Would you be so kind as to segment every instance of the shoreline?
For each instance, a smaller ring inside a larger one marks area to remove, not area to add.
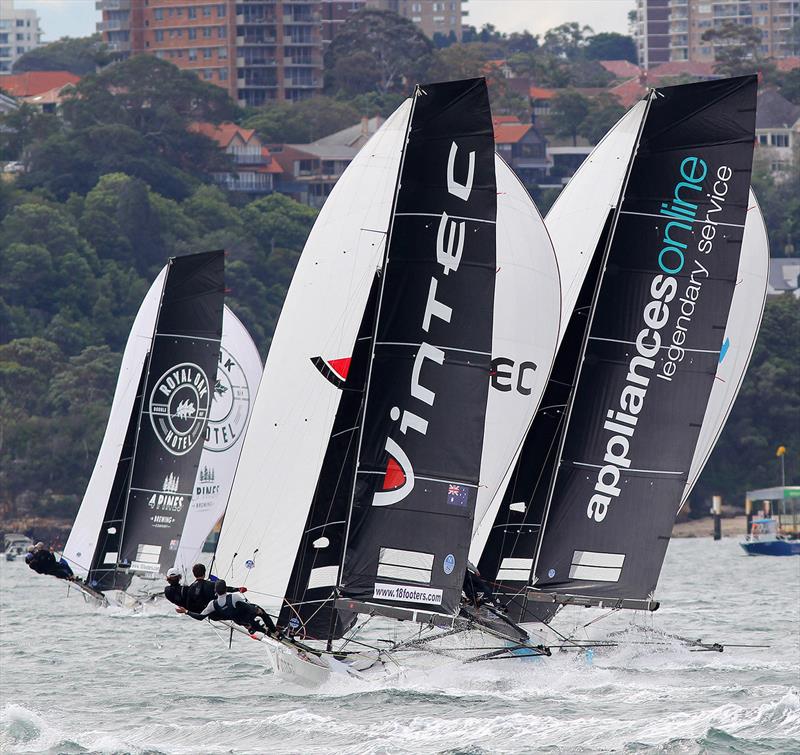
[[[714,522],[712,515],[699,519],[693,519],[675,523],[672,532],[672,538],[713,538]],[[746,533],[746,515],[738,515],[733,517],[723,517],[721,524],[722,537],[743,537]]]

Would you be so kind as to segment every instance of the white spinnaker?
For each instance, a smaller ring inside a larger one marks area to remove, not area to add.
[[[381,265],[411,106],[408,99],[362,149],[343,174],[322,209],[306,243],[286,298],[267,359],[216,551],[214,573],[237,585],[247,585],[259,603],[279,607],[287,586],[342,392],[324,377],[311,360],[318,356],[326,362],[350,358],[374,278]]]
[[[245,327],[226,305],[223,312],[222,338],[216,382],[202,455],[200,459],[192,497],[176,556],[175,567],[186,574],[200,558],[204,542],[225,511],[262,372],[262,364],[257,348]]]
[[[98,456],[84,496],[63,553],[76,575],[83,577],[87,575],[99,536],[129,423],[146,358],[151,346],[159,305],[167,271],[164,266],[148,291],[135,318],[124,352],[107,426]]]
[[[533,416],[539,405],[555,356],[561,308],[559,273],[554,250],[543,221],[525,188],[502,158],[495,156],[497,195],[496,250],[497,269],[494,306],[492,357],[510,361],[497,365],[497,378],[506,390],[490,387],[487,405],[480,478],[476,505],[470,558],[480,555]],[[480,527],[484,519],[489,521],[489,527]],[[526,363],[536,364],[532,370]]]
[[[588,156],[562,191],[544,221],[555,252],[560,282],[561,308],[557,347],[561,342],[585,277],[603,231],[609,212],[616,207],[647,103],[643,101],[638,103],[621,118]],[[513,470],[512,464],[485,513],[479,520],[477,515],[470,552],[470,561],[478,563]],[[530,320],[525,324],[532,330],[538,328],[539,320]],[[538,378],[545,379],[549,377],[550,362],[547,370]],[[538,408],[538,402],[528,409],[532,412]],[[501,250],[498,237],[498,257]],[[501,282],[498,277],[498,291]]]
[[[754,193],[751,188],[743,236],[737,282],[733,296],[724,338],[722,358],[717,368],[716,377],[704,417],[681,502],[682,508],[703,469],[723,429],[742,384],[754,348],[766,301],[769,267],[769,242],[763,217]]]
[[[641,122],[646,110],[646,101],[640,101],[624,115],[604,137],[581,165],[560,194],[545,218],[545,225],[555,248],[561,282],[562,309],[559,343],[563,337],[589,266],[603,231],[609,212],[617,204],[627,170],[635,145]]]

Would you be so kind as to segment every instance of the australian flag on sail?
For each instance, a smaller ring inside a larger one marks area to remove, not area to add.
[[[464,485],[450,484],[448,488],[447,501],[448,505],[464,507],[468,506],[468,498],[469,488]]]

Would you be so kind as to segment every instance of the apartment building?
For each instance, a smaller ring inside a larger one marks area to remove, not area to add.
[[[275,99],[298,100],[318,93],[322,90],[323,50],[323,9],[328,10],[331,20],[335,14],[346,15],[347,2],[332,3],[319,0],[97,0],[96,5],[102,12],[102,21],[97,25],[110,48],[121,56],[146,53],[168,60],[180,68],[193,71],[204,80],[225,88],[241,105],[258,106]]]
[[[800,20],[800,0],[728,0],[724,2],[710,2],[706,0],[670,0],[670,42],[671,60],[690,60],[709,63],[715,59],[714,51],[715,43],[703,40],[702,36],[706,31],[720,27],[727,22],[755,28],[762,32],[761,52],[764,57],[781,58],[795,55],[796,51],[792,36],[792,26]]]
[[[40,45],[42,33],[39,27],[39,19],[37,13],[33,10],[15,9],[13,0],[0,0],[0,74],[10,74],[14,64],[18,57]]]
[[[449,37],[452,31],[458,41],[462,39],[462,18],[468,15],[468,11],[462,8],[463,3],[468,0],[366,0],[366,5],[371,8],[390,11],[413,21],[423,32],[427,36],[432,39],[436,33]]]
[[[668,0],[637,0],[636,20],[633,24],[633,31],[639,53],[640,64],[645,67],[669,60],[676,61],[713,62],[715,58],[715,46],[725,43],[702,40],[703,34],[728,22],[758,29],[762,32],[761,50],[762,56],[780,59],[798,54],[791,27],[800,21],[800,0]]]
[[[644,68],[648,68],[670,60],[670,43],[669,0],[637,0],[635,20],[631,21],[632,34],[636,42],[639,65]]]

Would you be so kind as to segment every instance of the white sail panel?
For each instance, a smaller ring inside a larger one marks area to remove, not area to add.
[[[556,252],[561,282],[562,309],[559,344],[562,339],[589,266],[604,228],[610,210],[616,206],[646,108],[646,102],[640,101],[623,116],[598,144],[582,164],[562,191],[545,218],[545,224]]]
[[[716,377],[701,428],[681,502],[683,506],[709,458],[726,422],[742,384],[755,344],[761,321],[766,300],[769,268],[769,243],[763,216],[755,196],[751,188],[742,243],[738,278],[732,301]]]
[[[559,273],[554,250],[543,221],[525,188],[503,159],[496,155],[495,163],[497,190],[496,254],[497,266],[493,321],[492,370],[486,415],[480,480],[474,520],[471,559],[477,561],[488,534],[488,528],[480,527],[484,519],[492,524],[526,433],[541,399],[555,357],[561,307]]]
[[[261,377],[262,365],[258,350],[243,324],[226,305],[223,312],[223,329],[219,361],[205,441],[196,476],[192,498],[176,555],[175,567],[186,573],[200,558],[204,542],[225,511],[256,394]]]
[[[215,573],[237,584],[246,584],[264,605],[277,606],[284,596],[342,392],[335,380],[326,379],[325,372],[344,378],[373,281],[380,267],[410,111],[409,100],[394,113],[361,151],[343,174],[322,209],[301,255],[273,338],[229,502],[215,558]]]
[[[108,422],[96,463],[63,553],[64,558],[68,561],[76,576],[85,577],[90,567],[110,495],[145,362],[152,343],[154,329],[167,270],[165,265],[149,289],[135,318],[124,352]]]

